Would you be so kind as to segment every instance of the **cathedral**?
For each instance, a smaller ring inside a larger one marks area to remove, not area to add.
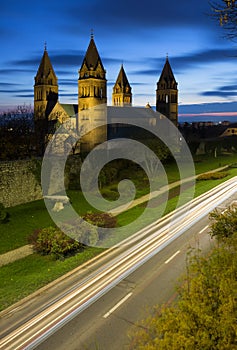
[[[57,126],[68,120],[72,121],[77,129],[92,123],[96,124],[96,113],[89,117],[87,112],[102,105],[107,107],[106,116],[106,127],[95,129],[82,138],[80,147],[87,151],[110,138],[116,137],[117,134],[121,133],[124,118],[128,119],[144,118],[150,123],[155,117],[155,122],[165,116],[169,119],[177,126],[178,120],[178,93],[177,84],[167,56],[167,58],[157,84],[156,95],[156,113],[148,104],[144,107],[132,107],[132,90],[124,69],[122,64],[113,88],[112,99],[112,106],[107,106],[107,90],[106,72],[96,46],[93,35],[91,35],[91,39],[81,66],[79,70],[78,87],[78,104],[64,104],[59,102],[58,95],[58,80],[48,54],[46,46],[35,78],[34,91],[34,117],[36,134],[39,139],[45,138],[53,132]]]

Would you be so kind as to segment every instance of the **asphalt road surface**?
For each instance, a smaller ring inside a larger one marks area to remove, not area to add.
[[[131,238],[124,242],[123,246],[111,250],[102,257],[99,262],[90,263],[40,293],[35,294],[24,302],[12,307],[6,312],[1,314],[0,329],[2,336],[0,343],[0,348],[8,350],[26,349],[51,350],[57,349],[66,350],[83,350],[102,349],[106,350],[127,349],[128,343],[128,333],[132,327],[139,327],[139,320],[148,315],[153,305],[166,302],[175,297],[175,289],[178,277],[185,271],[187,254],[190,249],[200,247],[203,251],[208,250],[213,243],[208,234],[208,213],[216,206],[224,207],[236,199],[236,177],[222,185],[194,200],[188,211],[179,210],[170,222],[170,216],[165,218],[141,231]]]

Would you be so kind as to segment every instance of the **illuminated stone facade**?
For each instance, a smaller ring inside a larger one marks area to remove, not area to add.
[[[96,108],[100,105],[107,106],[107,87],[106,72],[96,46],[93,35],[91,35],[91,39],[80,69],[79,68],[78,89],[78,105],[68,104],[61,104],[58,100],[58,87],[57,78],[49,58],[46,47],[35,78],[34,93],[34,113],[36,132],[42,143],[44,148],[50,136],[55,130],[55,126],[64,122],[70,119],[72,124],[79,132],[82,127],[85,130],[94,130],[89,132],[81,139],[80,146],[87,152],[97,145],[107,140],[108,134],[108,127],[100,125],[114,123],[109,114],[114,115],[111,108],[105,113]],[[159,80],[157,84],[156,97],[156,103],[157,119],[161,119],[160,114],[166,115],[176,126],[178,121],[178,96],[177,83],[175,79],[169,62],[167,58]],[[113,108],[128,107],[132,107],[132,90],[126,75],[123,65],[122,64],[117,79],[113,88],[112,101]],[[131,108],[131,118],[135,118],[134,113],[138,111]],[[151,118],[147,108],[146,109],[147,118]]]

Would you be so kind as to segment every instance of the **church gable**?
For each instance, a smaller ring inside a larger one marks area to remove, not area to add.
[[[48,120],[56,120],[61,124],[70,118],[69,114],[66,112],[62,105],[58,102],[57,103],[54,107],[49,115]]]

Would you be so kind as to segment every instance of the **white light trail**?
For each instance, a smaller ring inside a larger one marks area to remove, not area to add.
[[[193,200],[189,204],[189,211],[187,214],[187,206],[177,209],[176,212],[168,215],[164,218],[142,230],[129,239],[126,239],[121,246],[126,247],[130,244],[136,242],[132,247],[128,248],[110,261],[83,279],[76,288],[67,294],[21,326],[9,334],[0,341],[0,348],[6,350],[18,350],[22,349],[27,350],[33,349],[39,344],[111,289],[130,274],[173,241],[213,209],[236,192],[236,182],[237,176],[218,186],[207,193]],[[164,263],[168,264],[181,251],[178,251]]]

